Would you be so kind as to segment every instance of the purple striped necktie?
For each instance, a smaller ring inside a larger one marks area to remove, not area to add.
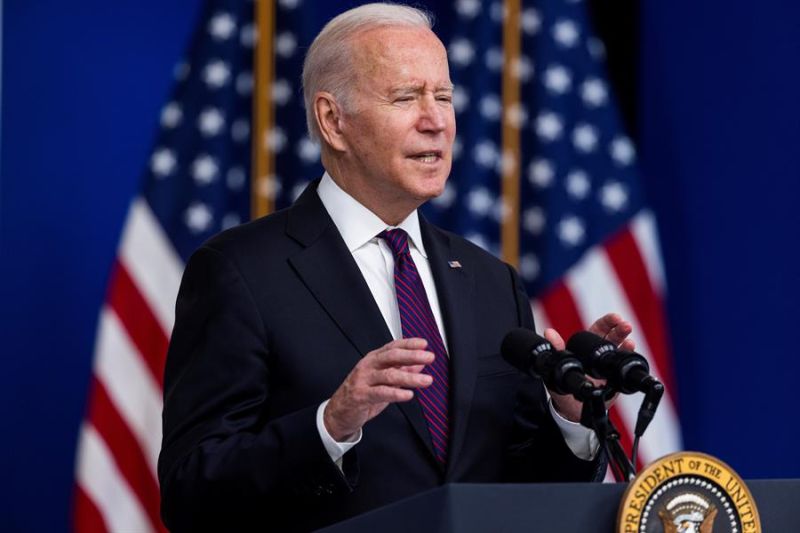
[[[428,342],[426,349],[434,354],[435,358],[433,363],[425,367],[422,371],[433,376],[433,384],[426,388],[417,389],[414,394],[419,401],[430,433],[436,457],[442,464],[446,463],[449,437],[449,358],[430,306],[424,287],[415,264],[410,254],[407,233],[400,228],[381,232],[378,236],[386,241],[393,253],[395,262],[394,276],[395,290],[401,321],[403,338],[425,338]]]

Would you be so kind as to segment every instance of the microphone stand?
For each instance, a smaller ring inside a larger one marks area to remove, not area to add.
[[[609,418],[605,403],[604,389],[592,387],[590,391],[588,390],[577,398],[583,401],[583,405],[580,424],[588,428],[594,430],[599,440],[603,445],[610,462],[615,479],[619,482],[630,481],[635,478],[635,468],[626,455],[620,441],[620,434]]]

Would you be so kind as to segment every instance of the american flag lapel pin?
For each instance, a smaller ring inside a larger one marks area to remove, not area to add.
[[[460,262],[456,260],[452,261],[448,261],[448,264],[451,269],[460,269],[462,266]]]

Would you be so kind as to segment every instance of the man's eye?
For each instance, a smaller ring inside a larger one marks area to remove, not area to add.
[[[395,99],[396,102],[409,102],[413,100],[413,97],[411,96],[403,96]]]

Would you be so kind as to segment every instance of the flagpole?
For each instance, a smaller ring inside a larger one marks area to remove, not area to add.
[[[256,0],[255,5],[256,12],[257,42],[254,58],[255,86],[253,104],[252,153],[251,206],[251,218],[257,218],[271,213],[274,209],[274,153],[268,147],[266,141],[274,123],[274,108],[271,96],[271,90],[274,74],[274,56],[273,52],[275,11],[273,0]]]
[[[520,126],[516,111],[520,105],[520,85],[519,76],[515,69],[519,63],[521,44],[520,24],[521,0],[504,0],[505,13],[503,27],[504,64],[502,82],[503,109],[502,132],[502,154],[501,163],[503,216],[501,230],[502,256],[505,261],[516,267],[519,260],[519,216],[520,194]]]

